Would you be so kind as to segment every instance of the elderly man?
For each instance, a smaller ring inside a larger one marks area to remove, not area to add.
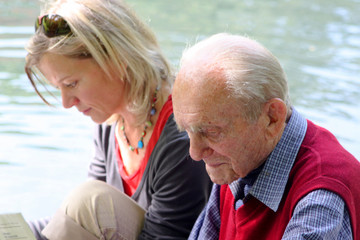
[[[198,43],[184,53],[173,91],[173,105],[175,118],[180,130],[185,130],[190,138],[190,154],[193,159],[205,162],[207,171],[214,184],[209,202],[199,217],[189,239],[360,239],[360,163],[344,149],[330,132],[303,118],[290,103],[285,73],[276,58],[259,43],[244,37],[225,34],[218,34]]]

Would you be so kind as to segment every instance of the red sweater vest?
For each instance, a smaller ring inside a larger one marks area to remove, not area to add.
[[[316,189],[325,189],[337,193],[345,202],[349,212],[354,240],[360,240],[360,162],[355,159],[351,154],[344,150],[333,135],[326,130],[308,121],[308,126],[306,134],[293,167],[290,173],[288,182],[282,200],[276,213],[253,197],[236,211],[234,208],[234,198],[228,185],[221,186],[220,197],[220,212],[221,220],[220,235],[219,239],[235,240],[242,239],[256,240],[263,239],[281,239],[287,225],[291,218],[293,210],[300,199],[310,192]]]

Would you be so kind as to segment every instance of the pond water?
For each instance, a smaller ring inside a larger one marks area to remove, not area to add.
[[[197,41],[217,32],[227,32],[250,36],[263,44],[277,56],[287,72],[293,104],[303,115],[333,132],[346,149],[360,160],[360,110],[359,106],[360,96],[359,66],[360,62],[360,0],[305,1],[285,0],[272,1],[260,0],[187,0],[177,1],[155,0],[129,0],[128,2],[135,10],[154,30],[165,53],[176,68],[183,49]],[[35,94],[23,71],[25,52],[24,47],[34,30],[33,23],[39,12],[38,1],[14,0],[10,1],[0,0],[0,201],[0,213],[21,212],[27,220],[52,215],[63,198],[72,188],[86,179],[87,166],[92,156],[92,139],[93,123],[75,110],[65,110],[54,99],[56,107],[47,107]]]

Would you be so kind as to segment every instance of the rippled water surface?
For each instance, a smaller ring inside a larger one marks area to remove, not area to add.
[[[343,145],[360,160],[360,110],[359,106],[360,96],[359,66],[360,62],[360,0],[306,1],[284,0],[273,1],[259,0],[189,0],[177,1],[155,0],[134,0],[128,2],[135,10],[154,30],[165,53],[176,68],[182,51],[187,46],[214,33],[225,31],[249,36],[261,42],[275,54],[283,65],[288,75],[292,100],[295,107],[308,118],[332,131]],[[36,1],[14,0],[12,1],[0,1],[0,197],[0,213],[11,212],[21,212],[28,219],[51,215],[69,190],[86,179],[86,170],[92,155],[92,136],[93,122],[72,110],[63,110],[60,104],[54,100],[55,108],[48,107],[35,95],[23,71],[25,52],[24,47],[33,31],[33,21],[39,13],[39,6]]]

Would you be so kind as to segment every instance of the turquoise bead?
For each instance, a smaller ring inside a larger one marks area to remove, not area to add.
[[[144,147],[143,141],[141,139],[138,143],[138,148],[140,148],[140,149]]]

